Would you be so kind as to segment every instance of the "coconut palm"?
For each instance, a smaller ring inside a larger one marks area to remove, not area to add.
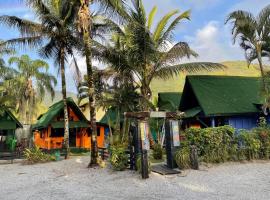
[[[94,57],[100,61],[108,63],[109,67],[118,71],[121,69],[127,71],[133,75],[133,80],[135,84],[140,90],[142,97],[149,102],[152,96],[152,92],[150,86],[152,80],[157,78],[166,79],[178,74],[181,72],[196,72],[202,70],[211,70],[224,67],[219,64],[206,62],[188,63],[184,64],[180,61],[184,58],[196,57],[199,55],[192,50],[186,42],[178,42],[173,45],[173,35],[175,30],[182,21],[190,19],[190,11],[186,11],[180,14],[178,10],[171,11],[160,20],[154,28],[153,23],[158,9],[154,7],[147,18],[144,7],[141,0],[132,0],[134,9],[130,9],[128,19],[123,28],[115,23],[115,29],[117,33],[113,35],[111,42],[105,45],[95,43],[93,50]],[[144,103],[141,109],[148,110],[149,108],[149,103]]]
[[[92,64],[92,50],[91,52],[92,45],[92,41],[93,37],[92,32],[93,23],[92,14],[90,9],[90,5],[94,3],[99,3],[100,6],[108,12],[112,12],[116,11],[121,12],[123,9],[123,0],[75,0],[75,1],[79,7],[77,21],[78,29],[82,36],[84,45],[83,51],[84,51],[86,59],[87,73],[87,77],[89,92],[88,90],[89,96],[90,120],[91,122],[91,157],[89,167],[97,165],[98,150],[97,149],[97,138],[96,117],[95,104],[96,104],[95,100],[96,100],[95,96],[94,87],[94,76]]]
[[[18,28],[21,34],[20,38],[13,39],[6,41],[7,44],[21,46],[26,46],[26,45],[37,48],[39,51],[40,55],[46,58],[53,58],[61,74],[62,91],[64,106],[64,141],[67,152],[66,158],[69,154],[69,125],[66,95],[66,93],[65,62],[66,64],[67,57],[73,53],[74,48],[78,46],[81,42],[74,35],[74,14],[76,14],[72,1],[66,0],[50,0],[46,1],[40,0],[25,0],[26,4],[33,10],[36,15],[39,22],[34,22],[29,20],[21,19],[15,16],[0,16],[0,23],[8,25],[8,26]]]
[[[33,121],[33,117],[35,114],[36,107],[38,102],[42,101],[45,95],[45,93],[47,90],[53,99],[55,93],[53,88],[57,82],[56,78],[48,72],[49,66],[45,61],[39,59],[33,60],[27,55],[23,55],[20,57],[12,57],[8,60],[9,65],[15,65],[17,69],[16,68],[13,78],[9,80],[11,81],[14,88],[15,85],[16,91],[15,91],[17,102],[18,102],[17,111],[21,120],[25,124],[31,124]]]
[[[241,48],[245,51],[245,55],[249,66],[254,60],[257,60],[259,64],[260,69],[263,82],[263,89],[266,94],[269,93],[269,87],[266,80],[266,73],[263,64],[262,57],[270,57],[270,47],[269,49],[270,43],[270,5],[261,10],[261,11],[256,17],[251,13],[246,11],[240,10],[235,11],[229,14],[226,20],[226,23],[231,22],[233,26],[232,28],[233,44],[239,39],[239,43]]]
[[[15,102],[15,98],[11,94],[7,93],[8,89],[7,88],[8,85],[7,80],[9,80],[14,72],[14,70],[6,66],[6,64],[3,58],[3,55],[11,55],[15,53],[14,49],[10,48],[6,46],[4,41],[0,40],[0,106],[1,108],[5,107],[14,108]]]

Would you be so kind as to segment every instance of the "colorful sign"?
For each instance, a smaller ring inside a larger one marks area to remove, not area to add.
[[[139,126],[141,139],[142,143],[142,149],[149,150],[150,150],[150,144],[149,137],[150,129],[148,123],[145,121],[141,121],[143,122],[139,122]]]
[[[179,125],[178,121],[175,120],[171,120],[170,122],[171,128],[171,132],[173,140],[173,146],[176,147],[180,146],[180,136]]]

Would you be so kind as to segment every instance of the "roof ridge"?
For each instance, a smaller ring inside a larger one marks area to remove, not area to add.
[[[246,76],[235,76],[219,75],[187,75],[186,78],[201,77],[203,78],[204,77],[220,78],[233,78],[248,79],[260,79],[260,77]]]

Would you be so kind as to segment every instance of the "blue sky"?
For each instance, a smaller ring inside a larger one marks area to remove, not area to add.
[[[230,25],[224,25],[225,19],[229,12],[240,9],[246,10],[254,13],[254,14],[258,13],[261,9],[270,3],[269,0],[143,0],[147,11],[149,12],[154,5],[158,7],[157,19],[161,17],[168,12],[177,8],[180,11],[184,11],[190,9],[192,13],[191,20],[182,23],[178,28],[175,34],[175,41],[187,41],[191,46],[200,56],[196,61],[207,61],[218,62],[228,60],[244,60],[244,55],[238,45],[233,45],[232,42],[230,32]],[[22,0],[0,0],[0,15],[14,15],[28,19],[33,19],[35,18],[33,14],[22,2]],[[15,30],[11,30],[1,25],[0,26],[0,39],[9,39],[18,36],[18,34]],[[67,71],[68,91],[75,91],[74,83],[70,72],[68,69]],[[21,54],[28,54],[37,59],[38,57],[34,50],[26,49],[18,52]],[[51,66],[50,72],[54,74],[57,74],[52,61],[48,60]],[[83,58],[79,62],[83,71],[85,67]],[[60,90],[60,85],[58,85],[56,90]]]

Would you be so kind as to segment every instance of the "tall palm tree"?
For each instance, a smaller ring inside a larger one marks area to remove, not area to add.
[[[205,62],[189,63],[180,63],[183,58],[197,57],[199,55],[192,50],[186,42],[178,42],[172,46],[168,45],[173,43],[173,35],[175,30],[182,21],[190,19],[190,11],[186,11],[182,13],[176,10],[170,12],[161,19],[155,27],[153,27],[153,22],[158,9],[154,7],[147,18],[144,7],[141,0],[133,0],[133,9],[130,9],[128,19],[122,28],[119,24],[115,23],[115,29],[117,32],[112,38],[111,42],[109,44],[103,45],[99,43],[94,43],[93,53],[94,57],[104,62],[108,63],[111,68],[118,70],[121,68],[133,74],[133,80],[135,84],[140,90],[142,95],[146,101],[143,102],[150,102],[152,95],[150,85],[153,79],[157,78],[166,79],[181,72],[196,72],[202,70],[212,70],[224,67],[221,64]],[[148,110],[149,108],[149,103],[144,103],[141,109]]]
[[[53,58],[60,72],[62,85],[62,93],[64,105],[64,141],[67,152],[66,157],[67,158],[69,154],[69,122],[67,105],[65,69],[65,64],[68,56],[72,54],[74,49],[81,43],[74,35],[74,25],[73,27],[76,12],[72,1],[66,0],[50,0],[46,1],[40,0],[25,0],[26,4],[33,10],[37,17],[39,22],[34,22],[29,20],[21,19],[15,16],[0,16],[0,22],[9,26],[18,28],[21,34],[21,38],[12,39],[6,42],[8,44],[23,46],[27,45],[33,47],[38,48],[40,55],[46,58]]]
[[[262,57],[270,57],[270,47],[269,49],[270,43],[270,5],[261,10],[261,11],[256,17],[251,13],[246,11],[240,10],[235,11],[229,14],[227,18],[225,23],[231,22],[233,26],[232,29],[233,43],[235,43],[239,38],[240,46],[245,52],[246,59],[248,63],[248,67],[254,60],[257,60],[259,64],[260,69],[263,83],[263,89],[266,94],[270,93],[269,92],[269,86],[266,80],[266,73],[263,64]]]
[[[90,5],[97,2],[100,3],[101,7],[107,11],[107,12],[112,11],[119,11],[123,10],[123,0],[74,0],[78,3],[79,7],[78,16],[77,21],[78,19],[78,29],[81,34],[83,38],[84,47],[84,51],[86,59],[87,73],[87,77],[89,92],[89,106],[90,110],[91,132],[91,157],[89,167],[97,165],[98,150],[97,147],[97,138],[96,117],[95,104],[96,104],[95,100],[94,83],[93,71],[92,62],[92,50],[91,52],[92,45],[92,41],[93,37],[92,32],[93,22],[90,7]]]
[[[13,78],[9,80],[11,81],[13,86],[16,85],[16,91],[14,91],[16,95],[18,104],[17,111],[21,120],[25,124],[30,124],[33,122],[33,118],[35,110],[37,103],[43,99],[47,90],[53,98],[55,93],[53,88],[57,83],[56,78],[48,72],[49,66],[45,61],[39,59],[35,60],[31,60],[31,58],[27,55],[23,55],[20,57],[13,57],[9,58],[9,65],[16,65],[17,70],[16,68]]]

